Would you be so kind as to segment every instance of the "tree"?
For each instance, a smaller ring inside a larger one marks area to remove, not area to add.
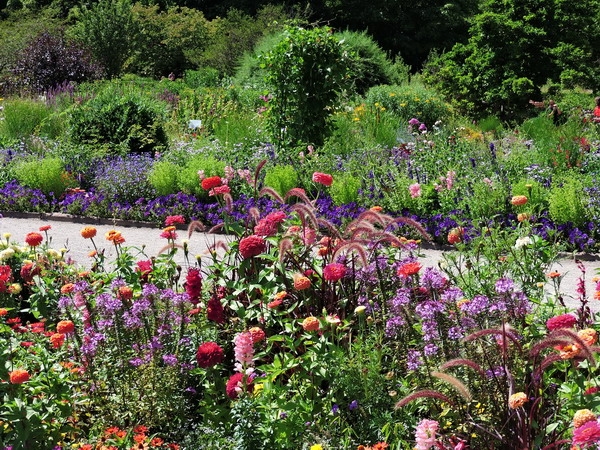
[[[102,0],[90,7],[83,6],[80,12],[77,23],[70,31],[71,35],[83,42],[91,51],[94,57],[102,64],[108,77],[115,77],[120,75],[123,67],[132,51],[132,45],[136,32],[136,28],[132,12],[132,6],[130,0]]]
[[[598,55],[592,43],[598,40],[598,33],[592,33],[592,29],[597,29],[597,20],[585,28],[590,34],[575,32],[581,24],[581,11],[576,13],[577,8],[566,8],[564,0],[490,0],[483,5],[483,11],[474,17],[469,31],[470,37],[466,44],[457,44],[448,52],[431,60],[426,69],[426,79],[434,84],[443,94],[455,101],[464,111],[479,114],[498,114],[507,118],[513,117],[527,108],[528,99],[539,97],[541,87],[548,82],[558,82],[565,80],[585,82],[584,87],[591,87],[594,80],[589,74],[598,72]],[[587,11],[598,11],[599,0],[582,0]]]

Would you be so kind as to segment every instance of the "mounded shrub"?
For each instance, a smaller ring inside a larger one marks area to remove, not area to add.
[[[68,173],[65,170],[63,162],[57,157],[48,157],[40,159],[26,160],[15,163],[13,170],[14,175],[19,183],[30,188],[40,190],[45,194],[49,196],[52,192],[57,199],[67,188],[76,186],[76,180]]]
[[[273,188],[278,193],[283,196],[292,188],[298,187],[298,176],[295,168],[290,165],[276,165],[265,170],[264,186]]]
[[[204,198],[207,196],[207,192],[203,190],[200,184],[199,171],[206,177],[217,176],[223,177],[224,173],[225,163],[211,156],[199,154],[186,161],[185,166],[180,168],[177,180],[179,190],[184,193],[193,194]]]

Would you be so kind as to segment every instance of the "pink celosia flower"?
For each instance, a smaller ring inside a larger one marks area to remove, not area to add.
[[[236,361],[235,368],[236,371],[245,373],[247,368],[251,367],[253,364],[254,351],[253,344],[252,333],[248,332],[243,332],[236,335],[234,339],[234,352]]]
[[[435,445],[436,441],[436,434],[439,428],[439,425],[437,421],[426,419],[422,419],[419,423],[416,428],[415,437],[416,443],[415,450],[428,450]]]
[[[274,235],[277,231],[278,225],[284,221],[287,216],[285,212],[281,211],[276,211],[269,214],[260,220],[254,228],[254,234],[261,236],[270,236]]]
[[[266,248],[266,243],[263,237],[255,235],[251,235],[241,239],[239,243],[239,249],[241,256],[245,259],[252,257],[257,256],[264,252]]]
[[[414,183],[416,184],[411,184],[409,187],[409,191],[412,198],[417,198],[421,196],[421,187],[419,183]]]

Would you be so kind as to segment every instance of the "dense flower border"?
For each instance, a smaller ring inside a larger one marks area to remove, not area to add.
[[[37,212],[57,212],[71,214],[76,216],[100,218],[115,218],[125,220],[135,220],[161,224],[167,216],[182,215],[192,220],[198,220],[209,228],[215,227],[222,223],[224,215],[228,215],[235,221],[248,223],[252,220],[249,214],[250,208],[257,208],[265,215],[281,209],[281,204],[269,197],[252,198],[242,195],[235,199],[230,210],[225,212],[225,206],[217,202],[209,203],[200,202],[194,195],[180,193],[148,199],[141,198],[133,203],[113,202],[96,192],[75,190],[58,199],[53,196],[47,196],[39,190],[25,187],[13,180],[0,189],[0,211]],[[589,221],[583,228],[579,228],[570,223],[556,225],[547,214],[530,218],[534,224],[534,232],[545,239],[559,238],[572,250],[590,252],[597,250],[600,225]],[[448,233],[454,228],[461,226],[465,231],[465,241],[472,235],[473,224],[468,220],[460,220],[464,215],[459,209],[444,215],[419,216],[406,211],[393,211],[387,212],[395,217],[402,216],[410,218],[420,223],[436,243],[445,245]],[[354,203],[336,206],[331,198],[323,195],[315,201],[315,208],[320,216],[336,226],[357,218],[366,208]],[[496,220],[496,224],[514,229],[518,222],[516,214],[510,214]]]

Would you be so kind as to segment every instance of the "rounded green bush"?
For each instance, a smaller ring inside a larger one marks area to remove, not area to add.
[[[265,173],[264,186],[272,188],[283,197],[289,190],[298,186],[298,176],[296,170],[292,165],[277,165],[267,169]]]
[[[28,187],[41,190],[46,195],[53,193],[55,197],[59,197],[68,187],[74,187],[76,184],[75,180],[65,171],[63,163],[58,157],[48,157],[40,160],[27,160],[16,163],[14,167],[14,174],[17,180],[21,184]]]
[[[349,173],[341,173],[334,176],[334,180],[330,188],[330,194],[335,205],[341,205],[358,201],[359,194],[359,190],[361,186],[361,180]]]
[[[158,195],[165,196],[170,194],[174,194],[178,192],[178,175],[181,168],[174,163],[169,161],[164,160],[162,161],[157,161],[153,166],[148,176],[149,182]]]
[[[178,191],[196,195],[200,197],[206,197],[207,193],[201,187],[199,176],[199,172],[202,171],[205,177],[218,176],[224,176],[225,163],[213,157],[200,154],[193,157],[187,161],[184,167],[179,168],[177,180]]]
[[[415,118],[430,127],[438,120],[447,120],[451,114],[450,106],[444,102],[440,96],[434,91],[418,84],[400,85],[384,85],[372,87],[366,94],[366,101],[367,105],[373,107],[378,106],[406,120]]]

